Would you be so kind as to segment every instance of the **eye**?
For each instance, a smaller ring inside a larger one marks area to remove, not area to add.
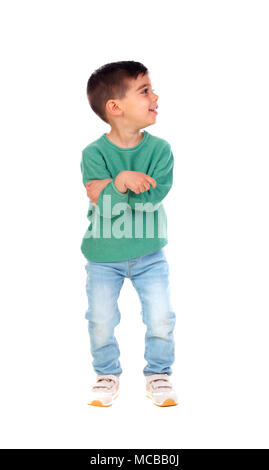
[[[148,91],[148,88],[146,88],[141,92],[144,93],[144,91]],[[154,90],[153,88],[152,92],[156,91]]]

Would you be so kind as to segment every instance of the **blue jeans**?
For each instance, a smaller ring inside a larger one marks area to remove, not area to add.
[[[119,376],[122,372],[119,360],[120,352],[118,343],[114,335],[114,329],[119,322],[121,317],[117,302],[125,277],[130,278],[134,287],[138,293],[142,308],[142,320],[146,326],[144,359],[148,362],[143,371],[145,376],[157,373],[172,374],[171,366],[175,358],[175,347],[173,334],[176,318],[170,303],[169,266],[165,255],[164,248],[152,253],[128,260],[117,262],[98,262],[88,261],[85,266],[87,273],[86,290],[88,298],[88,308],[84,317],[88,320],[88,329],[90,337],[90,347],[93,360],[92,364],[96,374],[111,374]]]

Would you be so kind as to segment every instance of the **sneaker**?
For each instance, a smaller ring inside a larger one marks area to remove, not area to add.
[[[160,406],[169,406],[178,405],[178,400],[177,395],[173,388],[172,384],[169,382],[169,378],[168,374],[154,374],[146,376],[146,396],[152,400],[155,405]]]
[[[90,397],[89,398],[88,405],[96,406],[107,407],[112,405],[114,399],[118,396],[119,392],[119,377],[111,374],[106,375],[97,375],[96,384],[91,387]]]

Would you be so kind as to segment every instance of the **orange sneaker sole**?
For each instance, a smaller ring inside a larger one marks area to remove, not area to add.
[[[150,399],[152,400],[155,405],[160,407],[173,406],[178,405],[178,403],[174,400],[170,398],[170,399],[165,400],[162,404],[158,404],[153,401],[150,395],[147,394],[146,396]]]
[[[100,401],[98,400],[95,400],[89,403],[88,404],[88,405],[95,406],[104,407],[108,407],[112,405],[113,404],[105,405]]]
[[[158,404],[154,403],[155,405],[160,407],[173,406],[177,405],[178,403],[176,402],[172,399],[169,399],[165,400],[162,404]]]
[[[112,403],[111,403],[107,405],[103,404],[100,400],[93,400],[92,402],[88,402],[88,405],[95,406],[104,407],[108,407],[112,406],[112,405],[114,401],[119,395],[119,391],[118,390],[116,394],[113,398]]]

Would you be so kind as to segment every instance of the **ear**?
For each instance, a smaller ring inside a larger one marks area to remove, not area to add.
[[[106,104],[106,109],[107,113],[111,114],[114,116],[118,116],[122,114],[122,110],[117,100],[108,100]]]

